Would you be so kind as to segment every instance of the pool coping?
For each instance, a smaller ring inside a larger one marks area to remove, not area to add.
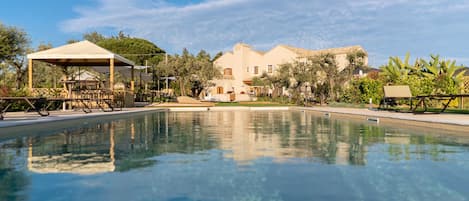
[[[133,108],[127,110],[108,112],[99,112],[84,114],[86,113],[72,113],[68,114],[66,113],[52,114],[46,117],[31,117],[15,121],[14,119],[4,120],[0,121],[0,129],[5,130],[5,128],[16,127],[21,127],[30,125],[43,124],[48,124],[75,120],[86,119],[93,119],[101,117],[107,117],[112,116],[114,117],[127,114],[142,113],[147,112],[162,111],[166,111],[166,109],[156,108]],[[2,134],[0,131],[0,135]]]
[[[175,112],[211,111],[288,111],[309,111],[314,112],[331,117],[331,113],[333,117],[339,117],[377,124],[393,126],[397,124],[401,127],[406,127],[410,128],[415,127],[419,127],[419,129],[433,129],[438,128],[438,130],[462,132],[462,131],[467,132],[469,125],[469,115],[461,114],[421,114],[405,113],[364,108],[324,107],[279,106],[269,107],[230,106],[221,106],[219,107],[167,107],[168,111]]]
[[[410,113],[403,113],[361,108],[320,107],[281,106],[267,107],[231,106],[222,106],[218,107],[156,107],[134,108],[122,111],[89,113],[89,114],[80,113],[70,114],[52,115],[48,117],[38,117],[31,119],[16,121],[12,120],[0,122],[0,135],[11,130],[15,130],[27,128],[31,125],[36,125],[47,126],[58,122],[77,121],[81,119],[100,119],[106,117],[146,112],[164,111],[177,112],[217,111],[305,111],[309,111],[319,113],[322,115],[335,116],[339,115],[346,118],[351,118],[372,123],[383,124],[398,124],[404,126],[428,128],[428,127],[454,131],[466,131],[469,127],[469,115],[459,114],[443,114],[417,115]]]
[[[363,122],[367,122],[381,125],[396,126],[397,123],[402,128],[414,128],[425,129],[435,131],[435,127],[439,131],[464,132],[466,133],[469,127],[469,115],[461,114],[423,114],[403,113],[391,111],[386,111],[373,109],[359,108],[346,108],[324,107],[292,107],[293,110],[302,111],[309,111],[314,112],[331,117],[351,118],[359,120]],[[467,137],[467,134],[463,135]]]

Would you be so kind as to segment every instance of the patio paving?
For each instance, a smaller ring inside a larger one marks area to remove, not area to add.
[[[29,113],[21,112],[8,112],[4,115],[5,119],[0,121],[0,129],[7,127],[21,126],[33,124],[37,124],[55,122],[59,121],[98,117],[111,116],[123,114],[128,114],[140,112],[155,111],[164,111],[164,109],[158,108],[124,108],[122,111],[104,112],[100,110],[94,110],[90,113],[85,113],[80,110],[76,111],[72,110],[60,111],[50,111],[50,115],[45,117],[41,117],[35,112],[27,112]]]
[[[399,120],[403,120],[421,122],[434,123],[455,125],[462,126],[469,126],[469,114],[448,114],[450,113],[434,114],[430,113],[426,114],[418,114],[398,112],[381,110],[360,108],[347,108],[325,107],[299,107],[299,109],[309,110],[314,111],[335,113],[340,114],[345,114],[356,115],[373,118],[385,118]]]

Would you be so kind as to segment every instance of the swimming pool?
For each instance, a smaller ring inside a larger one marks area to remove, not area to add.
[[[0,200],[162,200],[166,201],[267,200],[440,200],[469,200],[469,137],[448,135],[437,131],[431,132],[384,126],[349,119],[333,118],[319,113],[298,111],[207,111],[203,112],[158,112],[139,114],[102,121],[83,121],[67,128],[53,129],[49,132],[27,130],[17,133],[20,137],[0,140]]]

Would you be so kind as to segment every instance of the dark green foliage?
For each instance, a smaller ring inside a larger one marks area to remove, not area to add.
[[[344,69],[340,69],[336,60],[335,55],[327,53],[313,56],[282,65],[280,67],[274,75],[264,75],[260,77],[265,85],[269,85],[274,89],[281,89],[283,86],[289,88],[292,99],[298,104],[303,104],[303,101],[311,101],[318,102],[322,104],[329,102],[334,102],[340,100],[345,90],[346,83],[351,80],[353,72],[357,69],[367,70],[369,67],[365,66],[366,53],[362,51],[358,50],[347,54],[347,59],[349,63]]]
[[[115,53],[123,56],[133,61],[138,65],[145,65],[145,61],[151,61],[152,64],[156,64],[163,59],[165,51],[161,49],[150,41],[144,39],[127,37],[110,37],[112,38],[107,38],[100,41],[96,44]]]
[[[462,80],[465,70],[459,70],[464,67],[456,65],[456,61],[446,60],[440,60],[439,55],[430,55],[431,59],[429,61],[422,59],[417,59],[413,65],[409,64],[409,54],[407,54],[403,62],[399,57],[390,57],[389,62],[387,65],[381,67],[384,82],[389,85],[409,85],[414,95],[443,94],[456,94],[461,92],[462,88]]]
[[[220,69],[213,65],[212,60],[210,56],[206,51],[202,50],[195,56],[188,51],[187,49],[183,49],[182,55],[168,56],[167,62],[160,62],[157,66],[158,71],[163,72],[163,76],[174,76],[177,84],[175,88],[177,95],[184,96],[188,95],[189,90],[192,97],[198,98],[202,91],[206,88],[212,85],[211,79],[212,80],[221,76]]]
[[[23,86],[24,82],[23,81],[26,71],[26,53],[30,52],[29,45],[30,41],[28,37],[26,32],[16,27],[11,26],[5,26],[0,23],[0,63],[5,63],[9,67],[14,69],[15,75],[15,88],[19,89]]]
[[[87,33],[83,35],[83,39],[84,39],[96,44],[101,41],[106,39],[106,37],[99,33],[95,31],[93,32]]]
[[[383,85],[381,81],[372,79],[366,77],[359,79],[355,79],[350,82],[350,86],[341,97],[341,102],[355,103],[359,104],[360,103],[368,103],[370,98],[371,98],[374,104],[379,104],[379,102],[383,96]]]

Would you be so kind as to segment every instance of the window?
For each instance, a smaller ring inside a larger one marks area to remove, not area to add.
[[[273,66],[272,65],[268,65],[268,73],[272,73],[273,71]]]
[[[232,74],[232,68],[225,68],[224,71],[224,75],[231,76]]]
[[[259,68],[260,67],[256,66],[254,68],[254,74],[258,74],[259,72]]]
[[[217,87],[217,94],[223,94],[223,87]]]

